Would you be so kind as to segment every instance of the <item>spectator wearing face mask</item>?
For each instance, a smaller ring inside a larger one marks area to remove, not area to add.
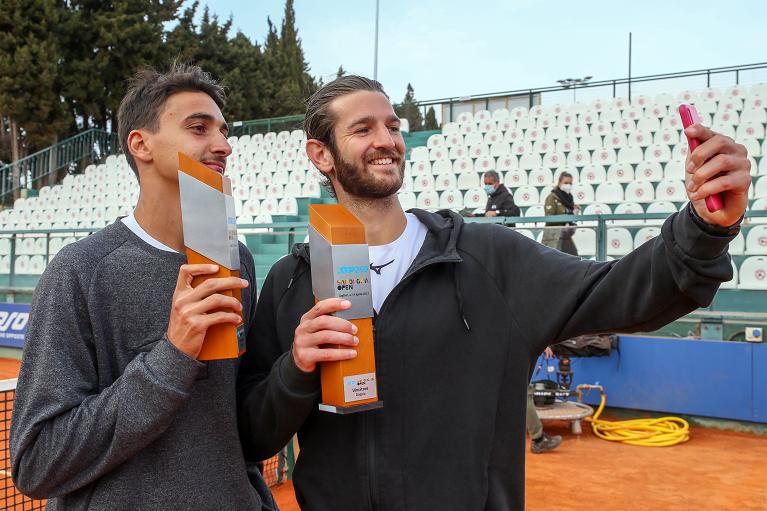
[[[571,193],[573,178],[569,172],[562,172],[559,177],[557,186],[552,189],[545,202],[545,216],[579,214],[580,207],[574,204],[574,199]],[[572,239],[575,222],[547,222],[541,242],[545,245],[572,255],[578,255],[577,249]]]
[[[500,181],[499,174],[495,171],[487,171],[483,177],[485,190],[488,195],[488,201],[485,208],[484,217],[511,216],[520,216],[520,211],[519,207],[515,205],[512,194],[509,191]]]

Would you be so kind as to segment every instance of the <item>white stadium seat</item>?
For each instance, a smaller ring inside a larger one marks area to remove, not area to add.
[[[749,229],[746,235],[746,240],[745,255],[767,255],[767,225],[756,225]]]
[[[463,196],[458,189],[452,189],[450,190],[446,190],[440,195],[439,204],[440,209],[446,209],[459,210],[463,208]]]
[[[454,165],[452,161],[447,158],[433,161],[431,171],[433,175],[436,175],[450,173],[454,173]]]
[[[417,195],[416,207],[425,210],[435,210],[439,208],[439,197],[436,191],[423,191]]]
[[[518,158],[512,154],[507,154],[498,157],[496,161],[496,170],[500,172],[504,171],[515,170],[519,168],[518,162]]]
[[[566,158],[564,154],[559,152],[552,151],[545,154],[542,158],[543,166],[549,168],[558,168],[558,167],[566,164]]]
[[[674,180],[685,181],[686,177],[685,164],[684,162],[675,160],[671,160],[665,164],[663,173],[664,179],[669,180]]]
[[[612,214],[612,208],[608,204],[595,202],[588,205],[583,209],[583,215],[608,215]]]
[[[494,144],[503,142],[503,133],[498,130],[492,130],[485,134],[483,139],[483,143],[489,146],[491,146]]]
[[[620,183],[612,182],[602,182],[597,187],[595,195],[595,200],[598,202],[613,204],[617,204],[623,201],[624,197],[624,191],[622,186]]]
[[[552,171],[548,168],[540,168],[531,170],[528,176],[528,184],[534,186],[538,187],[551,186],[553,183],[553,175]]]
[[[417,192],[426,191],[434,191],[435,186],[434,176],[430,175],[423,175],[413,176],[413,191]]]
[[[285,197],[280,199],[277,210],[279,215],[298,215],[298,207],[296,199],[293,197]]]
[[[629,230],[621,227],[607,228],[607,247],[606,254],[613,256],[622,256],[628,254],[633,248],[634,243]]]
[[[483,188],[476,188],[467,191],[464,195],[464,208],[477,208],[484,207],[487,202],[487,195]]]
[[[767,211],[767,198],[763,197],[755,200],[752,204],[749,211]],[[767,217],[753,217],[749,219],[749,223],[754,224],[767,223]]]
[[[454,145],[449,147],[448,157],[451,159],[463,158],[468,157],[468,151],[466,147],[462,145]]]
[[[584,166],[580,173],[580,182],[594,184],[603,182],[607,179],[605,170],[603,166],[599,165],[591,164]]]
[[[618,150],[628,145],[628,140],[627,135],[620,133],[614,132],[608,134],[604,137],[603,144],[605,148],[608,148]],[[620,155],[619,158],[620,161]]]
[[[628,183],[634,180],[634,172],[633,167],[629,164],[619,162],[609,166],[607,173],[606,180],[623,183]]]
[[[642,149],[638,146],[627,146],[619,149],[618,152],[617,161],[619,162],[631,164],[638,164],[644,160],[644,155]]]
[[[589,184],[585,183],[577,183],[573,185],[571,193],[572,193],[574,200],[575,204],[586,204],[594,202],[594,191],[593,187]]]
[[[743,255],[745,248],[745,238],[743,235],[742,230],[729,244],[728,250],[731,255]]]
[[[475,172],[466,172],[458,174],[457,181],[457,188],[460,190],[468,190],[472,188],[476,188],[480,186],[480,179],[479,175]]]
[[[580,150],[574,150],[568,154],[566,162],[567,166],[580,168],[590,164],[591,162],[591,157],[589,151],[585,149]]]
[[[483,156],[477,157],[474,163],[474,170],[477,172],[485,172],[497,169],[496,168],[496,163],[494,158],[490,156],[485,155]]]
[[[457,188],[457,183],[455,174],[441,174],[435,177],[434,182],[434,189],[437,191],[443,191]],[[415,189],[415,182],[414,185],[414,191],[422,191]]]
[[[410,173],[415,176],[418,175],[428,175],[432,173],[431,167],[431,163],[427,160],[421,160],[419,161],[415,161],[411,162]]]
[[[446,147],[436,147],[429,150],[429,160],[433,162],[433,161],[438,160],[445,159],[449,157],[449,149]]]
[[[465,158],[457,158],[453,163],[453,172],[457,174],[458,173],[474,171],[474,166],[473,161],[469,158],[463,157]]]
[[[640,203],[646,203],[654,201],[654,189],[651,183],[647,181],[635,181],[628,184],[625,193],[625,199],[628,201]]]
[[[507,187],[517,188],[528,184],[528,174],[526,171],[517,169],[518,170],[512,170],[508,172],[504,175],[503,181]]]
[[[651,162],[665,162],[671,160],[671,152],[668,145],[660,144],[651,144],[645,151],[645,160]]]
[[[614,214],[641,214],[645,212],[640,204],[633,202],[622,202],[615,207]],[[641,220],[615,220],[607,223],[614,225],[636,225],[644,222]]]
[[[660,200],[674,202],[684,202],[688,200],[685,186],[683,181],[673,180],[664,180],[657,184],[655,196],[656,200]]]
[[[617,158],[615,150],[603,148],[595,151],[592,155],[592,163],[598,164],[606,166],[616,162]]]
[[[515,204],[521,207],[530,206],[539,203],[539,195],[538,191],[535,187],[528,185],[525,186],[522,186],[516,189],[513,196]]]
[[[555,150],[555,143],[553,140],[545,139],[534,141],[533,146],[533,152],[541,154],[552,152]]]
[[[767,257],[759,256],[755,257],[749,257],[744,260],[740,267],[739,274],[739,281],[738,288],[752,290],[767,290]]]
[[[525,170],[529,170],[543,166],[542,165],[542,159],[539,154],[530,153],[521,155],[519,159],[519,167]]]
[[[635,179],[638,181],[643,181],[660,182],[663,178],[663,170],[660,163],[656,162],[642,162],[636,167],[635,174]]]
[[[592,256],[596,255],[596,234],[593,229],[585,228],[576,228],[572,238],[580,256]]]
[[[567,153],[578,150],[578,139],[569,137],[563,137],[558,140],[554,146],[555,150],[560,152]]]

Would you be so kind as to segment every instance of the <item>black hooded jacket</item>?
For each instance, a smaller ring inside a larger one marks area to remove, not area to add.
[[[385,402],[382,409],[342,416],[319,411],[319,373],[305,374],[295,367],[290,351],[294,333],[302,315],[313,306],[308,246],[299,245],[273,267],[265,282],[252,325],[259,334],[248,346],[239,371],[238,397],[241,438],[247,459],[265,459],[279,451],[298,430],[300,453],[294,473],[295,494],[303,510],[376,511],[524,510],[524,479],[526,390],[534,361],[547,345],[585,333],[651,331],[711,301],[719,285],[733,275],[726,245],[735,235],[702,226],[687,210],[671,216],[663,226],[661,235],[618,261],[592,262],[555,251],[500,225],[481,223],[465,224],[456,213],[411,210],[429,230],[425,242],[405,276],[386,299],[375,322],[375,346],[379,397]]]

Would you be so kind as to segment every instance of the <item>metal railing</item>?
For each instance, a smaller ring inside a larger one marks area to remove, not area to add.
[[[55,184],[55,179],[60,171],[73,172],[83,163],[103,160],[109,155],[119,151],[118,135],[99,129],[90,129],[86,131],[61,141],[56,144],[6,165],[0,166],[0,203],[8,203],[16,197],[21,189],[34,189],[49,184]]]
[[[259,133],[286,131],[291,131],[297,129],[302,129],[304,116],[303,114],[295,115],[271,118],[242,121],[237,121],[233,122],[230,128],[230,136],[234,136],[251,135]]]
[[[748,71],[767,70],[767,62],[758,63],[678,72],[612,79],[588,82],[577,85],[576,90],[586,90],[598,88],[609,89],[611,98],[617,97],[620,87],[625,86],[628,99],[631,100],[631,85],[652,82],[692,78],[701,78],[701,83],[697,87],[703,87],[703,78],[705,78],[705,87],[710,87],[714,76],[731,75],[733,85],[740,84],[741,73]],[[548,93],[572,93],[574,86],[555,85],[551,86],[503,91],[463,96],[454,96],[428,100],[418,101],[417,105],[422,108],[425,116],[426,109],[431,106],[444,106],[449,115],[442,119],[443,124],[454,121],[453,110],[454,105],[470,102],[484,102],[484,108],[490,110],[490,100],[497,98],[513,96],[518,98],[527,97],[529,107],[535,106],[536,101],[541,101],[541,95]]]
[[[519,217],[465,218],[467,222],[495,223],[508,225],[515,224],[514,228],[530,230],[536,233],[546,229],[544,223],[558,223],[575,222],[579,228],[593,229],[595,233],[594,257],[600,261],[606,260],[608,255],[607,240],[608,229],[615,227],[626,227],[630,229],[652,226],[644,221],[662,221],[668,217],[669,213],[643,213],[634,214],[559,215],[555,216]],[[19,276],[15,265],[17,257],[37,255],[42,256],[46,266],[52,257],[51,246],[51,239],[57,237],[64,238],[82,236],[95,232],[98,228],[64,228],[45,230],[0,230],[0,240],[8,239],[10,243],[8,254],[8,272],[0,272],[0,276],[7,275],[7,284],[0,287],[0,294],[15,295],[27,295],[32,293],[34,287],[19,285]],[[276,223],[242,224],[238,225],[238,232],[246,237],[257,236],[278,236],[284,245],[283,255],[289,253],[294,244],[303,241],[308,231],[306,222],[274,222]],[[45,238],[45,253],[29,254],[19,254],[19,241],[28,237]],[[748,211],[744,221],[744,228],[751,227],[750,218],[767,218],[767,211]],[[562,226],[548,228],[561,230]]]

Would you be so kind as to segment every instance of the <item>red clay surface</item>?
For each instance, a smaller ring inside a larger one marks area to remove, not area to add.
[[[546,423],[546,431],[550,434],[561,434],[565,441],[554,451],[538,455],[526,454],[526,510],[582,511],[587,508],[602,511],[650,511],[670,509],[704,511],[767,511],[767,437],[692,426],[691,441],[677,446],[661,448],[641,447],[618,444],[597,439],[586,424],[580,438],[572,435],[566,423]],[[291,482],[271,488],[281,511],[298,511]]]
[[[5,379],[16,378],[18,374],[20,368],[21,362],[20,360],[4,358],[0,358],[0,380]]]

